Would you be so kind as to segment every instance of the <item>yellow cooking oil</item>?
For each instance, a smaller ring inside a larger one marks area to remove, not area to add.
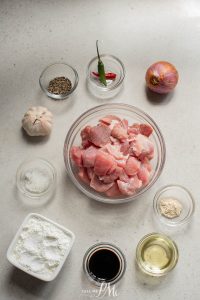
[[[173,268],[176,264],[178,259],[178,250],[176,244],[168,237],[162,234],[153,233],[146,236],[139,242],[136,252],[136,260],[140,268],[145,272],[151,275],[159,276],[163,275]]]
[[[155,241],[153,241],[153,243],[145,248],[143,252],[143,258],[146,264],[148,264],[150,268],[155,268],[162,269],[166,267],[170,261],[170,256],[168,253],[167,249],[166,249],[161,245],[159,243],[155,243]]]

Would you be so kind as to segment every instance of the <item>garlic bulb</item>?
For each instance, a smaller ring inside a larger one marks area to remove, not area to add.
[[[49,135],[52,129],[52,125],[53,121],[52,122],[53,117],[52,113],[46,108],[41,106],[36,106],[38,107],[31,107],[25,114],[22,120],[22,126],[29,136],[44,136]]]

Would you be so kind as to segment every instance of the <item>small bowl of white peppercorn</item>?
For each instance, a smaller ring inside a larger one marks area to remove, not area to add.
[[[74,92],[78,84],[79,79],[77,71],[71,66],[69,64],[65,63],[55,63],[46,67],[41,74],[39,80],[40,87],[47,96],[55,100],[62,100],[68,97]]]
[[[182,225],[188,223],[191,219],[194,212],[195,206],[194,199],[191,193],[184,187],[180,185],[175,185],[171,184],[173,185],[168,185],[163,187],[159,190],[157,192],[154,198],[153,203],[153,209],[155,218],[161,223],[170,227],[174,227]]]

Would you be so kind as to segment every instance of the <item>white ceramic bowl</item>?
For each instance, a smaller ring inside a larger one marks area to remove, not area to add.
[[[75,239],[75,235],[69,230],[62,226],[43,216],[35,213],[30,213],[24,220],[17,232],[10,245],[7,252],[7,258],[9,262],[19,269],[34,277],[44,281],[51,281],[56,278],[62,267],[72,247]],[[68,236],[70,240],[69,247],[67,248],[62,260],[55,270],[54,270],[50,276],[46,276],[42,274],[36,273],[33,272],[28,270],[17,261],[13,256],[13,251],[17,241],[18,240],[23,228],[32,217],[39,218],[39,219],[47,222],[54,225],[56,227],[62,231]]]

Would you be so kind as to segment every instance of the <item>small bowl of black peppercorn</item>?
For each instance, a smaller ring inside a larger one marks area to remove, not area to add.
[[[74,92],[78,84],[79,79],[77,71],[71,66],[69,64],[65,63],[55,63],[46,67],[41,74],[39,79],[39,83],[41,88],[47,96],[55,100],[62,100],[68,97]]]

